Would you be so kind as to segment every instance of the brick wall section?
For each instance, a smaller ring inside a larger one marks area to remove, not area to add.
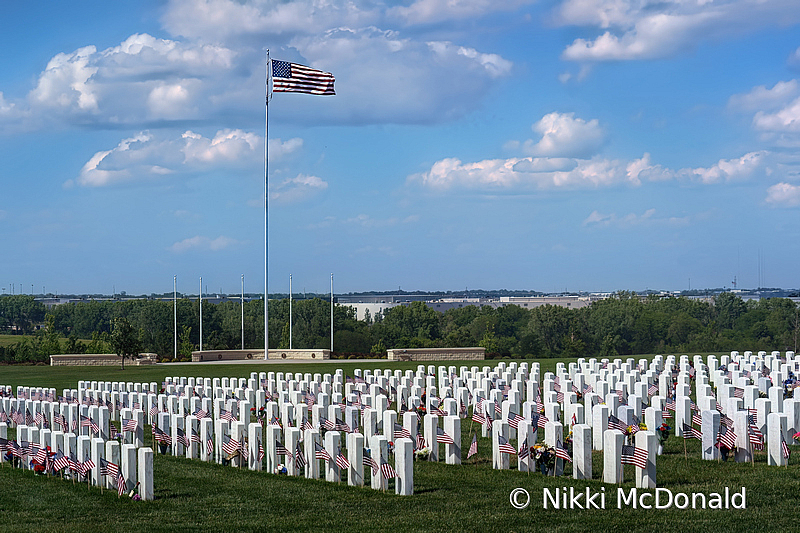
[[[201,352],[196,351],[192,353],[192,362],[205,361],[223,361],[227,360],[264,359],[264,354],[263,350],[205,350]],[[330,351],[321,349],[317,350],[303,349],[284,350],[270,349],[269,356],[270,360],[285,359],[305,359],[309,360],[330,359]]]
[[[121,366],[121,358],[114,354],[61,354],[50,356],[51,366]],[[157,355],[149,353],[140,354],[140,359],[126,360],[126,365],[135,365],[152,364],[157,362]]]
[[[412,349],[398,349],[388,350],[388,360],[401,361],[450,361],[481,360],[485,360],[485,348],[479,347],[472,347],[468,348],[434,348]]]

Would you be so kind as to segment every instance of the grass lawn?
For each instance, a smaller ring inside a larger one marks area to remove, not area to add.
[[[406,497],[317,480],[272,475],[159,455],[155,459],[155,502],[135,502],[126,497],[118,499],[114,491],[103,491],[55,478],[36,477],[30,472],[0,466],[0,522],[17,531],[154,531],[196,530],[213,531],[289,530],[348,531],[474,531],[478,532],[567,531],[720,531],[799,531],[800,467],[794,464],[800,447],[796,447],[788,468],[767,467],[764,453],[758,454],[756,465],[701,461],[699,441],[688,441],[688,459],[684,455],[684,439],[671,437],[658,461],[658,485],[676,493],[740,491],[745,486],[747,509],[698,510],[617,508],[617,486],[599,483],[602,473],[602,453],[593,454],[593,481],[573,481],[569,475],[554,479],[537,473],[492,470],[490,440],[479,438],[479,455],[457,467],[441,463],[415,462],[414,496]],[[0,367],[0,384],[73,388],[78,379],[160,382],[165,376],[248,377],[251,371],[332,372],[339,367],[352,376],[353,368],[416,368],[417,364],[377,361],[368,363],[264,365],[218,365],[131,367],[123,371],[111,368]],[[543,488],[605,491],[605,510],[543,509]],[[520,510],[511,507],[509,493],[519,486],[531,493],[530,507]],[[472,436],[469,419],[462,424],[462,450],[468,449]],[[635,466],[625,466],[625,493],[632,487]],[[555,369],[555,360],[543,360],[543,371]]]

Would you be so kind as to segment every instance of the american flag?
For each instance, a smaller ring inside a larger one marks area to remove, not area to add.
[[[203,418],[209,417],[209,413],[206,411],[202,409],[197,409],[192,415],[199,419],[205,419]]]
[[[278,455],[288,456],[291,457],[290,453],[289,452],[285,446],[280,440],[276,440],[275,448],[277,456]]]
[[[697,425],[702,427],[702,416],[698,414],[694,413],[692,415],[692,424]]]
[[[608,429],[615,429],[624,433],[626,431],[627,427],[619,418],[613,415],[609,415],[608,420]]]
[[[568,461],[568,462],[572,462],[571,456],[567,450],[562,444],[561,440],[557,440],[555,450],[556,457],[558,457]]]
[[[502,415],[502,408],[500,404],[499,403],[495,403],[494,406],[494,411],[496,416],[501,417]]]
[[[258,455],[257,462],[262,462],[265,455],[263,443],[259,440],[258,447]]]
[[[226,420],[230,422],[236,422],[237,420],[235,416],[234,416],[232,412],[224,409],[220,409],[220,419]]]
[[[320,417],[320,426],[325,429],[328,430],[335,430],[336,428],[336,424],[332,421],[331,421],[326,418]]]
[[[119,475],[119,467],[114,463],[107,461],[100,457],[100,474],[103,476],[111,476],[115,477]]]
[[[313,429],[313,427],[309,420],[307,416],[303,416],[302,422],[301,425],[301,430],[305,431],[305,430],[309,429]]]
[[[734,387],[733,390],[733,396],[736,398],[743,398],[744,396],[744,392],[743,388],[738,387]]]
[[[171,437],[165,432],[156,426],[152,426],[152,430],[155,440],[160,443],[165,444],[171,444]]]
[[[546,423],[550,420],[543,414],[536,417],[537,421],[537,428],[544,428],[546,427]]]
[[[118,438],[123,436],[118,432],[116,427],[113,422],[109,421],[109,426],[110,430],[109,431],[111,438]]]
[[[370,449],[364,448],[363,451],[363,466],[367,467],[372,469],[372,473],[375,474],[379,469],[379,465],[371,455]]]
[[[717,438],[717,446],[723,446],[729,450],[733,450],[735,447],[736,435],[732,429],[721,424],[720,431]]]
[[[523,417],[516,413],[510,411],[508,415],[508,422],[511,428],[517,429],[518,427],[519,422],[526,420]]]
[[[530,455],[530,449],[527,442],[527,436],[523,441],[517,453],[519,459],[524,459]]]
[[[34,425],[35,421],[34,417],[31,415],[30,411],[26,409],[25,420],[26,425],[30,425],[28,426]]]
[[[306,460],[301,448],[299,441],[296,445],[295,456],[295,464],[297,468],[303,468],[306,464]]]
[[[123,431],[131,432],[135,432],[138,428],[138,424],[136,419],[130,418],[132,419],[122,419],[122,425]]]
[[[791,452],[784,438],[783,434],[781,434],[781,448],[783,457],[788,460]]]
[[[468,450],[467,459],[468,459],[474,455],[477,454],[477,446],[478,448],[477,439],[477,434],[474,434],[473,437],[472,441]]]
[[[315,449],[315,459],[323,459],[326,461],[330,461],[331,457],[327,450],[317,442],[314,443]]]
[[[39,412],[37,412],[35,416],[34,421],[35,425],[40,426],[44,425],[44,427],[47,427],[47,423],[43,413]]]
[[[122,496],[125,490],[126,486],[125,480],[121,473],[117,473],[117,480],[118,496]]]
[[[339,431],[344,431],[348,433],[352,432],[352,430],[349,425],[340,419],[336,417],[334,426],[334,430]]]
[[[651,396],[655,395],[658,391],[658,386],[654,383],[650,385],[648,389],[648,395]]]
[[[676,403],[674,399],[675,398],[671,398],[665,402],[665,409],[669,410],[674,412],[676,409]]]
[[[473,410],[472,419],[475,422],[479,424],[483,424],[485,423],[485,419],[484,415],[480,413],[478,409],[477,408]]]
[[[95,463],[87,456],[85,460],[80,465],[80,473],[85,476],[87,475],[89,471],[95,468]]]
[[[42,447],[43,448],[38,448],[34,455],[34,459],[39,465],[44,465],[47,459],[48,454],[46,448]]]
[[[411,434],[408,429],[404,428],[401,424],[395,422],[394,426],[394,430],[395,438],[398,436],[402,438],[411,438]]]
[[[393,467],[387,462],[381,462],[380,469],[383,477],[387,479],[392,478],[397,478],[397,473]]]
[[[441,428],[437,427],[436,430],[438,443],[439,442],[446,444],[454,444],[453,438],[449,435]]]
[[[635,446],[629,445],[623,445],[621,452],[621,464],[634,464],[635,450],[636,450]]]
[[[643,469],[647,468],[648,456],[647,452],[644,448],[640,448],[629,445],[623,445],[622,449],[621,462],[623,464],[631,464]]]
[[[210,456],[213,454],[213,440],[212,438],[208,438],[206,442],[207,455]]]
[[[77,459],[73,452],[71,452],[69,457],[67,459],[69,466],[70,470],[74,472],[80,472],[81,470],[81,464]]]
[[[81,426],[84,427],[89,427],[92,433],[99,433],[99,427],[91,418],[81,415],[80,414]]]
[[[759,450],[763,450],[763,435],[759,429],[756,424],[755,417],[752,415],[748,415],[748,438],[750,443],[754,449]]]
[[[182,444],[187,447],[191,446],[190,445],[190,441],[185,432],[182,428],[178,427],[176,430],[176,442]]]
[[[8,419],[8,415],[2,407],[0,405],[0,422],[7,422],[9,418]]]
[[[157,404],[153,404],[150,409],[149,412],[149,414],[152,420],[153,418],[157,416],[158,412],[158,408]]]
[[[60,449],[58,449],[53,459],[53,464],[56,470],[59,471],[64,469],[70,466],[69,458],[66,457]]]
[[[685,440],[692,438],[694,438],[698,440],[702,440],[702,436],[700,432],[692,426],[688,424],[684,423],[683,426],[683,436]]]
[[[240,448],[242,444],[237,440],[226,436],[225,441],[222,446],[222,450],[228,455],[231,456],[235,455]]]
[[[508,441],[503,435],[498,435],[498,449],[501,453],[512,454],[516,454],[516,450]]]
[[[420,449],[424,448],[426,443],[422,433],[418,432],[416,438],[416,449]]]
[[[54,423],[58,424],[62,427],[62,432],[67,433],[68,431],[68,424],[66,418],[63,414],[58,414],[54,419]]]
[[[343,454],[340,447],[338,448],[336,457],[335,462],[337,466],[341,469],[345,470],[349,468],[350,464],[347,458]]]
[[[191,434],[190,441],[195,443],[200,444],[202,441],[200,436],[194,428],[192,426],[191,430]]]

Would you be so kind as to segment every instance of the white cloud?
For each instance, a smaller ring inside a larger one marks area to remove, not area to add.
[[[26,102],[20,101],[42,124],[57,119],[101,125],[140,124],[145,121],[184,120],[203,118],[229,101],[223,96],[242,78],[234,73],[236,53],[222,46],[197,43],[188,43],[156,38],[147,34],[134,34],[117,46],[100,51],[93,46],[82,47],[70,53],[59,53],[54,56],[40,75],[36,85],[29,93]]]
[[[800,21],[800,13],[794,0],[742,0],[710,1],[665,0],[658,2],[635,0],[563,0],[556,12],[556,19],[560,24],[590,27],[604,31],[599,37],[577,38],[563,52],[564,59],[578,61],[634,60],[667,57],[696,46],[700,41],[737,38],[743,33],[756,31],[765,28],[785,26]]]
[[[774,113],[759,111],[755,114],[753,121],[753,126],[756,130],[776,132],[783,132],[796,133],[800,132],[800,97],[798,97]]]
[[[487,53],[444,41],[421,42],[401,35],[397,32],[368,27],[359,29],[339,28],[315,36],[293,39],[292,44],[313,65],[318,65],[337,76],[337,94],[335,98],[310,100],[295,110],[295,117],[305,120],[319,122],[321,116],[342,123],[396,122],[401,123],[432,123],[446,121],[459,117],[474,109],[498,79],[510,73],[513,63],[496,54]]]
[[[529,140],[523,144],[523,151],[529,155],[553,157],[580,157],[585,158],[594,154],[603,144],[605,135],[596,118],[588,121],[574,117],[574,113],[564,113],[553,112],[546,115],[532,126],[533,131],[541,134],[541,139],[536,142]]]
[[[766,203],[771,205],[774,207],[795,207],[800,206],[800,186],[782,182],[771,186],[767,190]]]
[[[619,216],[615,213],[605,214],[595,210],[583,221],[582,225],[586,227],[607,227],[628,228],[643,225],[656,225],[685,226],[690,223],[690,217],[656,217],[656,209],[652,208],[647,210],[643,214],[631,213]]]
[[[566,158],[519,158],[497,159],[466,163],[456,158],[446,158],[434,163],[428,171],[411,175],[407,179],[407,184],[438,192],[457,190],[470,190],[485,193],[526,193],[543,190],[587,190],[625,185],[638,188],[644,182],[660,182],[675,180],[712,184],[739,182],[744,181],[759,173],[769,175],[772,171],[770,153],[765,151],[749,153],[735,159],[722,159],[709,167],[688,168],[673,170],[651,162],[650,154],[646,153],[639,159],[629,161],[605,159],[596,155],[590,159]]]
[[[210,251],[215,252],[224,250],[242,244],[238,240],[224,236],[220,236],[214,239],[204,236],[197,235],[174,243],[168,249],[175,253],[182,253],[194,250],[199,251]]]
[[[305,200],[328,189],[328,183],[320,178],[315,176],[310,176],[299,174],[297,177],[284,180],[280,183],[274,185],[271,183],[269,192],[271,201],[276,201],[280,203],[293,203]]]
[[[769,90],[763,85],[755,87],[748,93],[744,94],[739,94],[731,96],[729,100],[729,107],[735,110],[747,112],[756,111],[761,111],[780,108],[797,96],[800,92],[800,86],[797,80],[793,79],[788,81],[779,81]]]
[[[739,158],[727,160],[723,159],[719,160],[716,164],[708,168],[699,167],[689,171],[694,178],[705,184],[709,184],[725,182],[741,181],[747,179],[757,171],[764,168],[766,160],[767,152],[763,151],[759,151],[746,154]]]
[[[401,224],[408,224],[417,222],[419,219],[419,215],[410,215],[403,218],[395,217],[391,217],[384,219],[377,219],[365,214],[360,214],[343,221],[343,224],[348,225],[353,225],[368,228],[375,228],[392,227]]]
[[[165,176],[189,172],[205,172],[221,168],[231,169],[252,167],[263,164],[263,136],[237,129],[233,130],[219,130],[213,137],[206,137],[190,130],[175,138],[163,133],[141,132],[133,137],[124,139],[114,148],[97,152],[87,162],[76,179],[67,181],[64,186],[100,187],[135,181],[160,180]],[[278,160],[302,148],[302,139],[294,138],[286,141],[279,139],[270,139],[270,161]]]
[[[545,170],[550,163],[555,167],[564,160],[550,162],[529,158],[519,158],[486,160],[473,163],[463,163],[457,158],[447,158],[434,163],[429,171],[409,176],[408,181],[436,191],[446,191],[452,189],[466,189],[493,192],[519,192],[556,189],[591,189],[623,184],[638,185],[635,181],[630,179],[624,162],[597,158],[571,161],[564,170]]]
[[[395,6],[388,10],[389,16],[394,16],[409,24],[423,24],[462,19],[473,19],[489,13],[501,11],[511,11],[522,5],[534,2],[531,0],[416,0],[408,6]]]

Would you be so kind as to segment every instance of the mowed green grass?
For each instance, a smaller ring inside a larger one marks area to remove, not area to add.
[[[555,478],[509,470],[492,470],[490,441],[479,437],[479,455],[460,466],[426,462],[414,463],[415,495],[407,497],[323,481],[286,477],[159,455],[155,459],[155,502],[135,502],[112,491],[103,491],[59,479],[35,476],[30,472],[0,466],[0,522],[17,531],[173,531],[177,530],[228,531],[503,531],[729,531],[798,531],[800,482],[794,455],[788,468],[767,467],[764,453],[757,455],[756,465],[701,461],[699,441],[687,441],[688,458],[684,456],[684,440],[671,437],[658,461],[658,486],[676,492],[723,492],[725,487],[737,492],[746,487],[747,508],[743,510],[617,509],[617,485],[602,485],[602,453],[593,454],[593,481],[574,481],[569,474]],[[70,387],[79,379],[118,381],[161,381],[164,376],[248,377],[251,371],[331,372],[339,366],[352,376],[352,368],[416,368],[416,364],[379,362],[333,365],[208,365],[118,369],[96,368],[0,367],[0,384]],[[600,493],[605,486],[606,510],[543,509],[543,489],[565,488]],[[510,506],[509,493],[519,486],[530,492],[531,505],[521,511]],[[462,450],[467,450],[472,437],[469,420],[462,424]],[[635,468],[626,465],[624,490],[632,488]],[[555,360],[543,361],[543,370],[555,369]]]

